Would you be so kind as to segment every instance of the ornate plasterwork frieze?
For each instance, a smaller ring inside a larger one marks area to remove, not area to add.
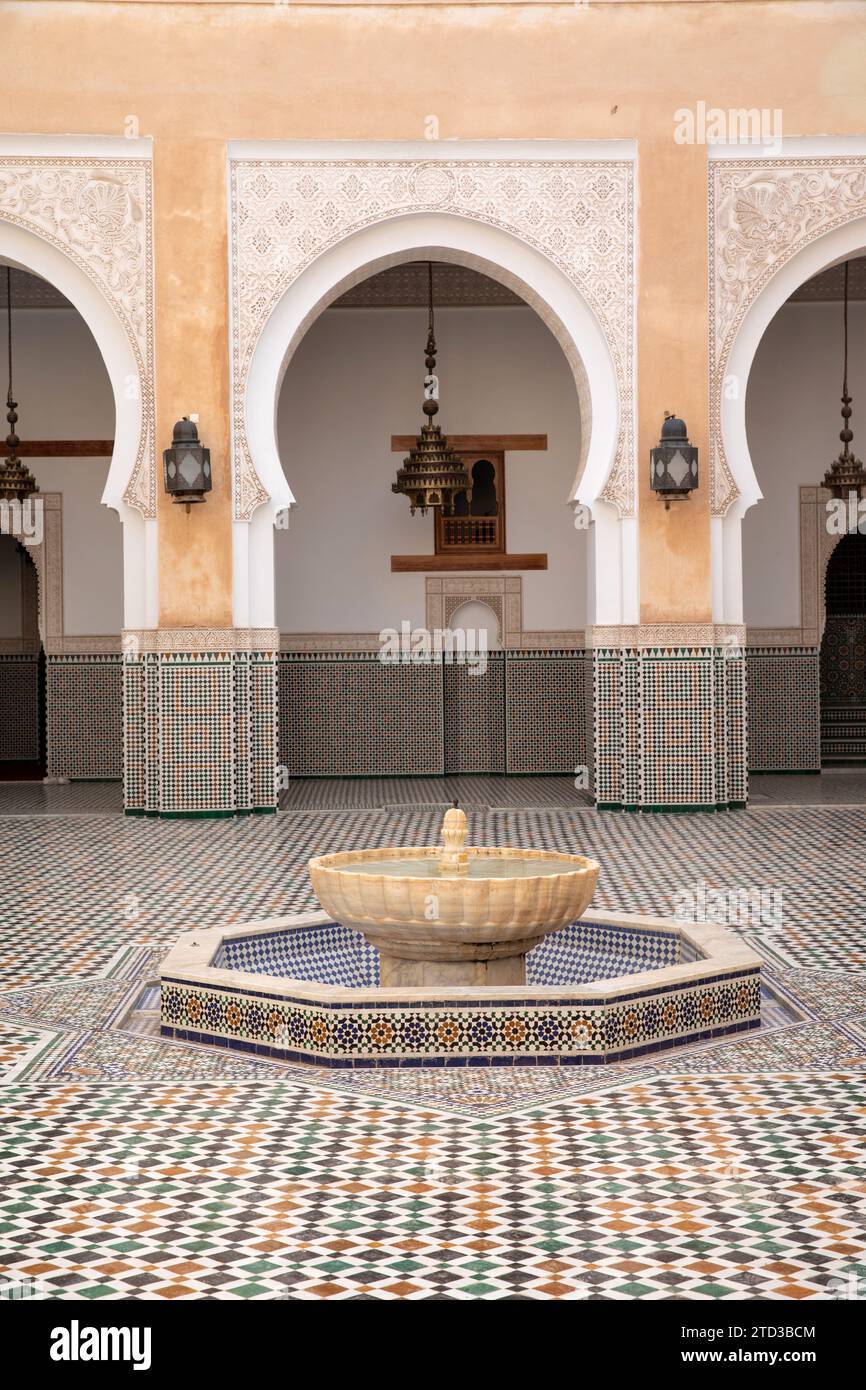
[[[380,222],[414,213],[452,213],[505,231],[545,254],[569,278],[593,310],[607,341],[616,374],[620,405],[619,435],[614,463],[601,496],[627,515],[635,508],[633,399],[634,313],[633,164],[624,159],[538,159],[306,158],[284,159],[240,158],[231,161],[233,421],[236,518],[245,520],[268,497],[249,452],[244,408],[252,355],[267,321],[284,293],[317,257],[349,235]],[[582,372],[581,363],[571,361],[573,371]]]
[[[378,653],[382,645],[379,633],[283,633],[280,637],[280,651],[286,653],[313,653],[317,654],[336,653],[361,653],[365,654]]]
[[[749,649],[768,648],[790,649],[795,648],[814,649],[819,643],[817,630],[798,627],[758,628],[750,626],[747,631],[747,645]]]
[[[590,648],[627,648],[631,649],[654,648],[719,648],[723,647],[740,648],[746,644],[746,628],[742,624],[684,623],[660,623],[655,624],[595,626],[586,628],[586,645]]]
[[[711,505],[714,515],[723,515],[739,493],[725,453],[721,430],[721,412],[732,345],[750,307],[780,268],[816,239],[849,222],[866,216],[866,156],[710,160],[709,168],[710,285],[709,298]],[[742,392],[745,382],[736,384]]]
[[[137,451],[123,499],[149,517],[156,516],[152,205],[152,176],[150,159],[136,159],[34,155],[30,156],[0,155],[0,219],[37,235],[69,257],[101,291],[125,330],[138,372],[138,382],[128,384],[140,394],[141,425]]]
[[[122,651],[121,635],[91,634],[84,635],[67,635],[60,639],[46,644],[46,654],[57,656],[119,656]]]
[[[128,658],[141,653],[152,653],[189,655],[237,652],[275,652],[279,650],[279,634],[276,628],[164,628],[160,629],[125,630],[122,636],[123,649]]]

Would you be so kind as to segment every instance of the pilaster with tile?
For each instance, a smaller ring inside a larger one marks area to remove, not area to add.
[[[643,811],[703,811],[745,806],[747,794],[745,676],[745,629],[737,625],[653,624],[587,629],[587,647],[593,651],[594,685],[595,796],[598,808]]]
[[[124,698],[125,804],[127,813],[172,817],[217,817],[276,811],[277,715],[277,665],[278,635],[274,629],[158,629],[124,633]]]

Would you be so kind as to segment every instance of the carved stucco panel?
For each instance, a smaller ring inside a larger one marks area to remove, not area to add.
[[[414,213],[448,212],[505,230],[546,255],[574,283],[596,315],[609,346],[618,385],[621,416],[615,461],[602,496],[628,515],[635,507],[633,399],[634,316],[633,169],[629,161],[349,159],[238,159],[231,163],[235,515],[246,520],[267,497],[250,456],[245,429],[244,405],[251,360],[261,332],[282,295],[315,258],[347,236],[389,218]]]
[[[721,431],[721,411],[731,347],[748,311],[779,269],[811,242],[845,224],[866,216],[866,156],[840,158],[738,159],[709,162],[710,276],[710,387],[711,507],[714,515],[723,515],[739,493],[725,454]]]
[[[36,234],[72,259],[105,296],[126,331],[138,371],[138,381],[128,385],[140,395],[141,427],[136,458],[123,499],[149,517],[156,516],[153,294],[152,185],[150,160],[47,156],[20,157],[0,155],[0,219]]]

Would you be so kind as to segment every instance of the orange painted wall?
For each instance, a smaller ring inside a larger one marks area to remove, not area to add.
[[[177,415],[197,408],[220,482],[207,504],[190,514],[164,505],[161,514],[162,622],[171,626],[230,622],[230,506],[225,474],[228,427],[224,146],[229,138],[420,139],[429,115],[439,116],[441,138],[636,138],[639,142],[639,448],[642,609],[646,621],[703,619],[709,616],[709,535],[706,491],[668,512],[647,492],[648,448],[656,441],[665,407],[682,413],[707,463],[706,150],[674,143],[674,111],[702,100],[709,106],[781,108],[786,136],[866,132],[866,6],[856,0],[834,3],[669,3],[353,6],[264,3],[10,3],[0,9],[0,48],[22,58],[6,65],[0,107],[0,129],[23,132],[121,134],[128,115],[155,141],[159,431],[163,448]]]
[[[186,506],[173,503],[159,487],[160,585],[160,625],[166,627],[201,626],[232,626],[231,521],[227,234],[224,142],[168,138],[154,144],[154,202],[156,213],[156,303],[157,435],[162,448],[171,442],[173,424],[184,415],[199,413],[199,436],[211,451],[213,489],[203,505]]]

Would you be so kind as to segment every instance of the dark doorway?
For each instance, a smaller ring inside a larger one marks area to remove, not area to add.
[[[820,670],[821,682],[822,758],[824,764],[866,764],[866,535],[855,532],[843,537],[831,555],[825,579],[826,623],[821,646]]]

